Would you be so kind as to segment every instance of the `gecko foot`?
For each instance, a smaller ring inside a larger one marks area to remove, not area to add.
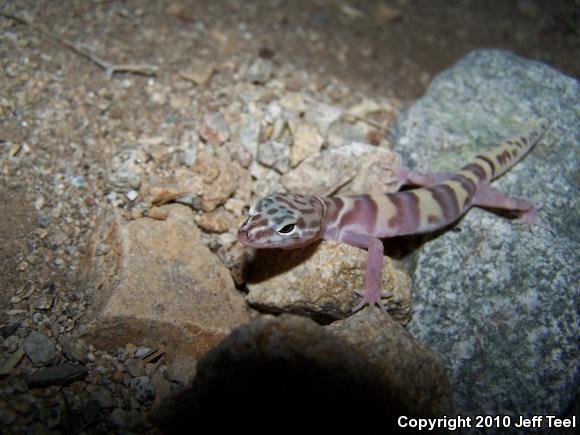
[[[554,236],[554,231],[547,225],[543,223],[537,213],[543,206],[532,206],[527,210],[521,213],[518,219],[517,219],[512,222],[517,225],[527,225],[530,230],[534,227],[539,227],[544,229],[548,231]]]
[[[377,305],[383,313],[387,311],[382,300],[383,297],[388,297],[392,296],[392,292],[376,290],[355,291],[356,294],[362,297],[362,299],[352,310],[353,313],[358,311],[366,305],[372,306]]]

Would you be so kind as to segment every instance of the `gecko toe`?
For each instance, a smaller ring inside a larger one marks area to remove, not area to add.
[[[513,223],[517,225],[527,225],[531,233],[533,227],[538,227],[543,229],[549,232],[554,236],[554,231],[547,225],[543,223],[537,213],[541,206],[534,206],[529,209],[521,214],[520,217],[514,220]]]
[[[354,307],[352,308],[351,312],[354,313],[355,313],[364,307],[367,303],[364,299],[361,302]]]
[[[387,311],[384,305],[384,304],[381,299],[379,299],[378,303],[379,309],[380,307],[381,312],[386,313]]]
[[[371,307],[377,305],[382,312],[388,312],[382,300],[382,297],[387,297],[392,296],[392,293],[387,291],[362,291],[354,290],[354,292],[362,298],[360,302],[351,310],[353,313],[358,311],[367,305]]]

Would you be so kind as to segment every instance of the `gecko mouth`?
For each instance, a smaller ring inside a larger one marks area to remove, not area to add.
[[[239,242],[245,245],[247,245],[249,242],[247,231],[243,229],[240,229],[238,233],[238,238]]]

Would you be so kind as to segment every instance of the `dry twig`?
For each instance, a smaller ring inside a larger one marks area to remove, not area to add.
[[[0,12],[0,16],[28,26],[38,31],[70,49],[85,58],[92,62],[104,70],[109,77],[118,72],[124,72],[150,76],[156,75],[158,71],[158,67],[154,65],[144,64],[117,64],[111,63],[100,58],[93,54],[87,49],[63,37],[39,24],[36,24],[27,18],[21,17],[6,13]]]

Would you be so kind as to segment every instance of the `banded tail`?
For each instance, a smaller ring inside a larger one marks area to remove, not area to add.
[[[541,139],[551,124],[548,120],[542,120],[537,128],[525,135],[509,139],[487,152],[477,156],[472,163],[462,168],[462,171],[467,170],[471,170],[479,174],[483,171],[485,175],[486,181],[491,181],[501,176],[525,156]],[[479,169],[473,167],[478,165]]]

